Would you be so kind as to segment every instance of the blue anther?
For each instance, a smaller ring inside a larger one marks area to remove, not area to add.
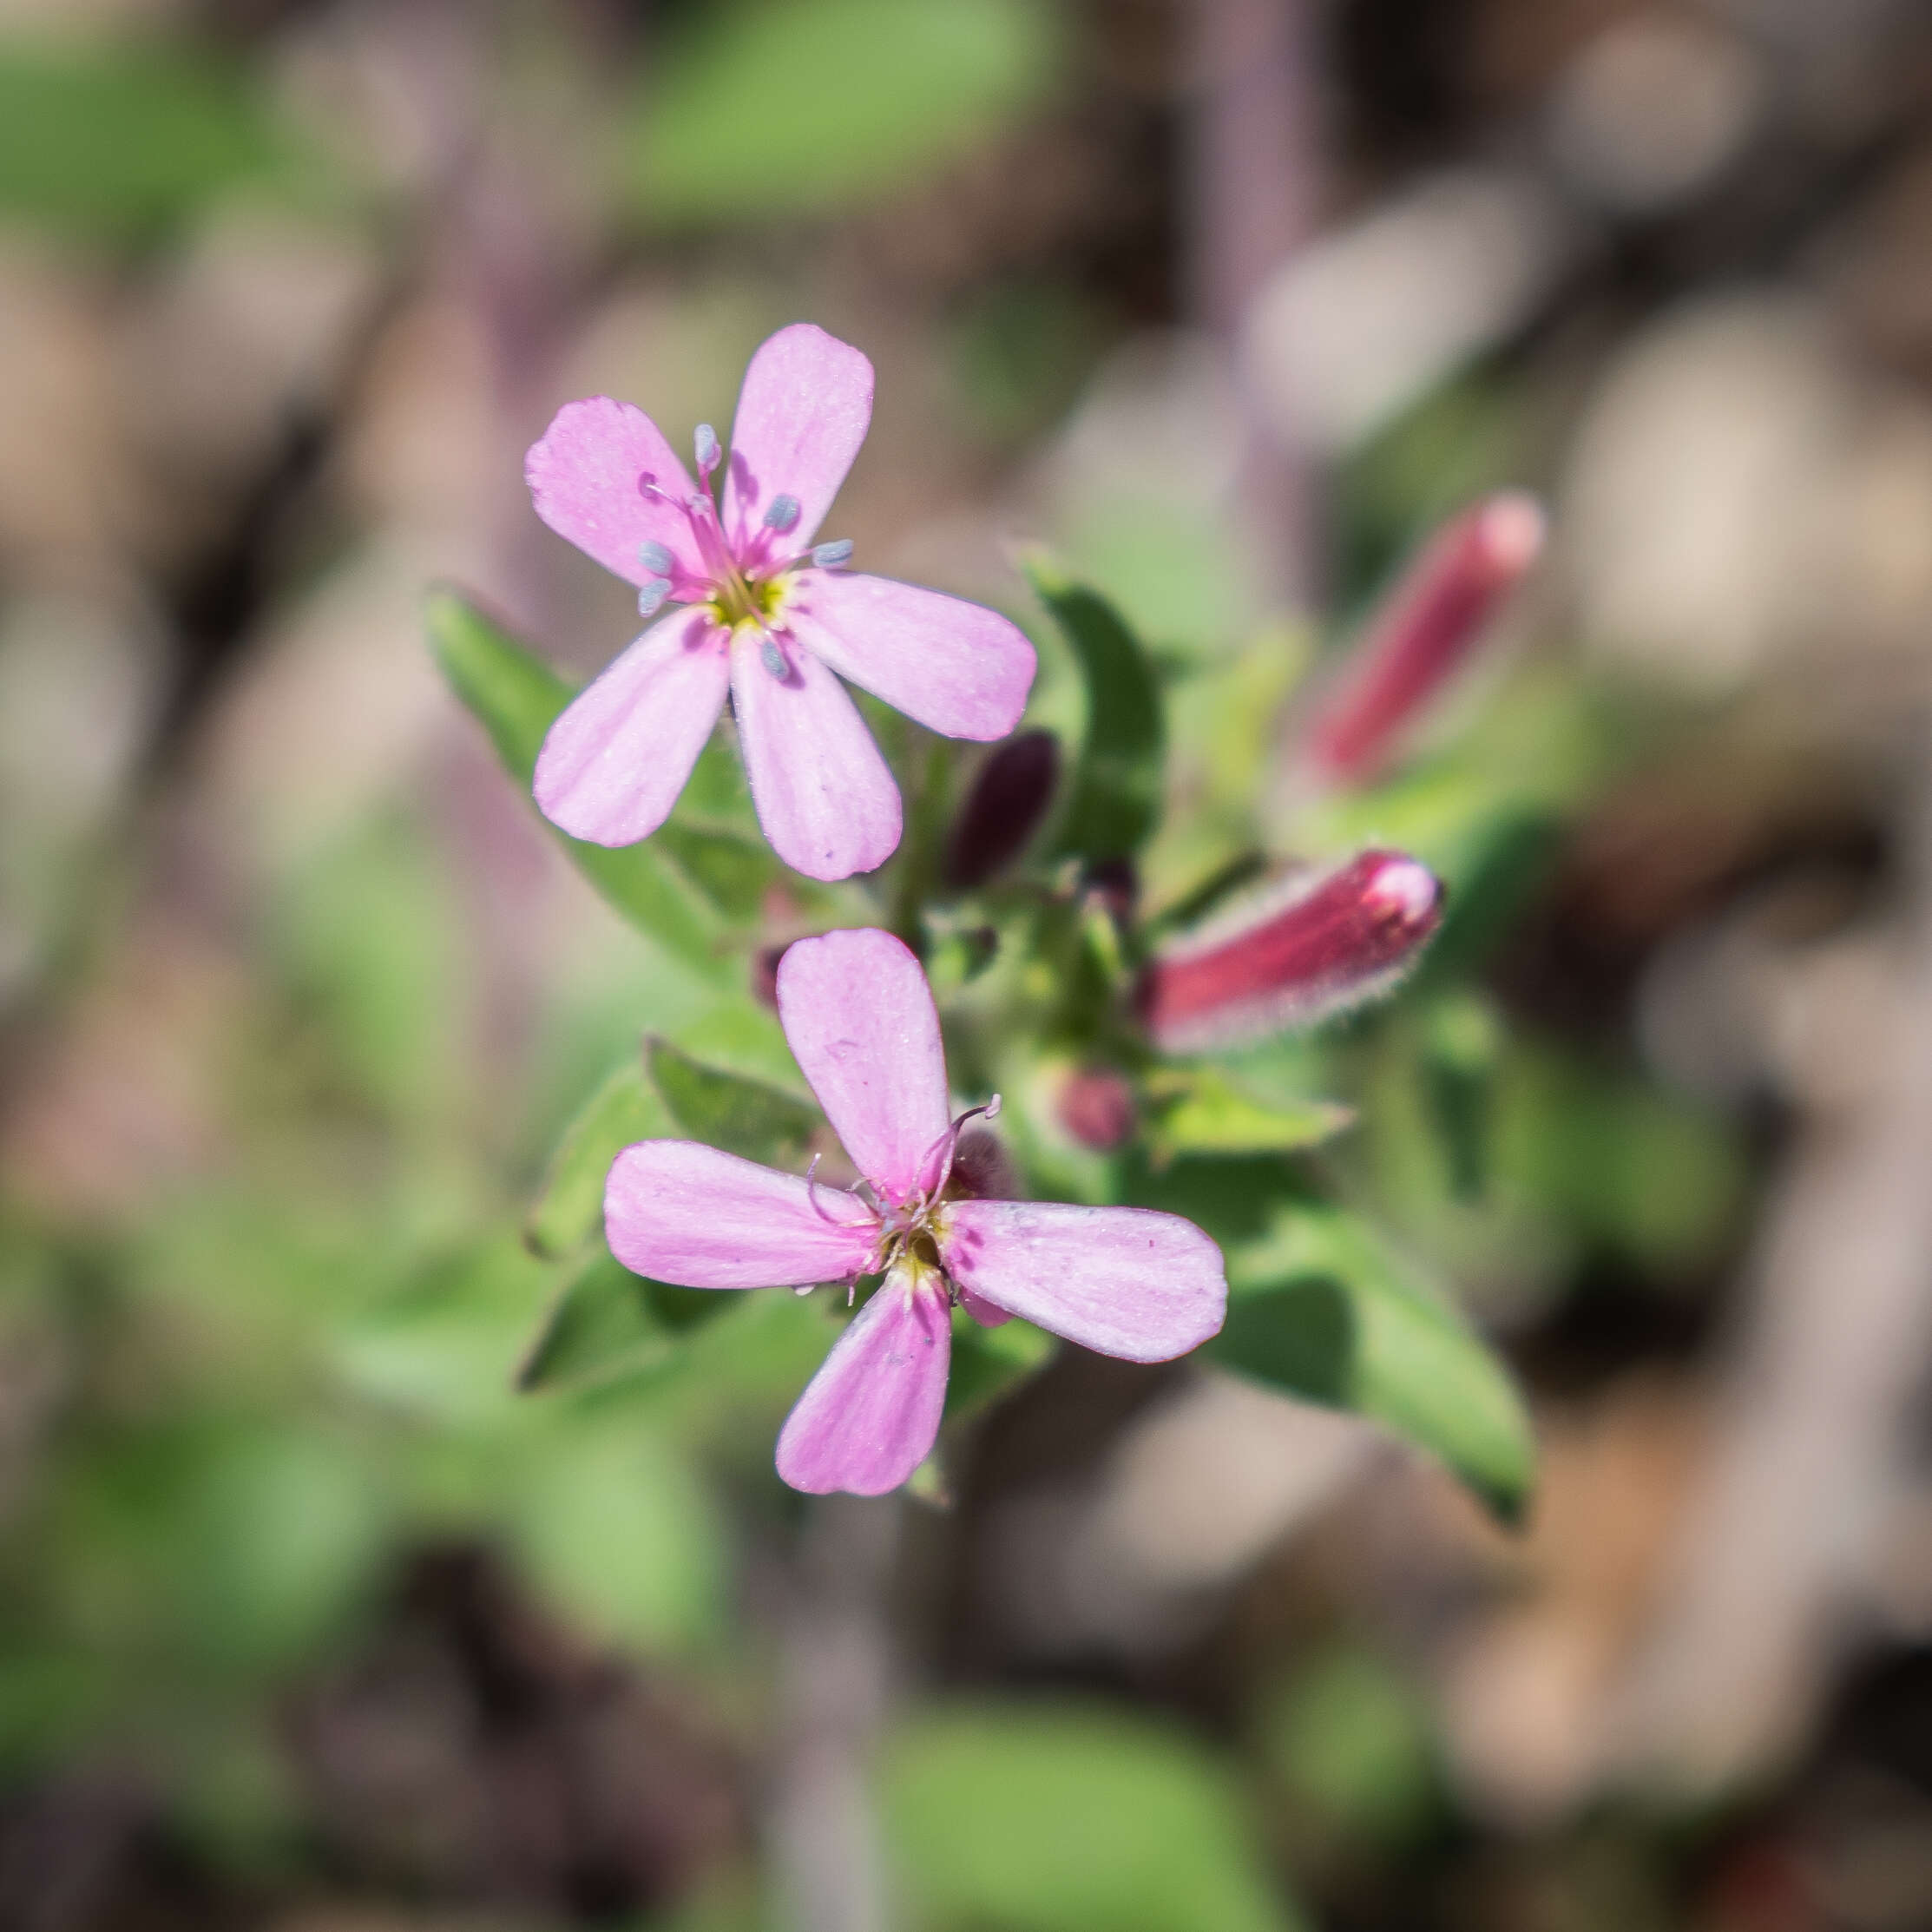
[[[638,553],[641,567],[650,575],[669,578],[675,567],[676,559],[667,546],[654,541],[646,541],[640,545]]]
[[[662,578],[654,578],[647,582],[639,590],[637,601],[640,615],[647,620],[654,616],[665,602],[671,588],[670,582]]]
[[[801,513],[801,505],[796,497],[789,494],[780,494],[773,498],[765,512],[762,520],[765,527],[781,533],[789,530],[798,521]]]
[[[848,562],[854,552],[853,540],[845,539],[829,542],[815,546],[811,553],[812,562],[823,568],[839,566]]]
[[[696,463],[701,478],[708,474],[717,463],[719,455],[719,444],[716,433],[712,425],[701,423],[697,427],[694,437]]]
[[[767,673],[776,680],[783,681],[789,676],[789,667],[773,639],[768,634],[763,638],[760,649],[761,662]]]

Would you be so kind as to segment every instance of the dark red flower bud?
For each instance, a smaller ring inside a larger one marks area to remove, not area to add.
[[[1359,782],[1372,777],[1388,760],[1409,726],[1465,660],[1499,606],[1534,563],[1542,547],[1546,521],[1540,505],[1525,493],[1506,492],[1489,497],[1450,520],[1434,535],[1374,614],[1331,685],[1318,697],[1299,730],[1296,763],[1320,785]]]
[[[1094,1152],[1112,1152],[1131,1135],[1137,1123],[1137,1110],[1132,1089],[1121,1074],[1107,1068],[1086,1068],[1069,1074],[1061,1084],[1056,1101],[1056,1113],[1061,1126],[1073,1140]]]
[[[754,999],[772,1010],[777,1010],[777,968],[786,949],[786,943],[761,947],[752,957],[751,991]]]
[[[950,1179],[949,1193],[956,1198],[1011,1199],[1021,1198],[1018,1172],[1011,1157],[996,1134],[981,1126],[968,1127],[958,1140]]]
[[[1162,949],[1142,975],[1137,995],[1141,1015],[1156,1043],[1167,1051],[1196,1051],[1260,1038],[1288,1028],[1307,1025],[1390,990],[1441,923],[1441,883],[1420,862],[1398,852],[1370,850],[1330,871],[1308,869],[1291,873]]]
[[[1059,746],[1053,732],[1031,729],[1014,736],[987,759],[965,798],[951,831],[943,868],[946,884],[959,890],[978,886],[1017,858],[1037,829],[1051,801],[1058,778]]]

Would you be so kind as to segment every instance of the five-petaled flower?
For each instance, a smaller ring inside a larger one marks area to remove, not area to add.
[[[528,456],[525,471],[538,515],[554,529],[640,589],[640,613],[656,621],[558,717],[542,749],[533,786],[539,808],[565,832],[605,845],[629,844],[651,834],[667,819],[730,693],[755,807],[772,846],[798,872],[833,881],[880,865],[899,843],[902,805],[892,777],[840,678],[864,687],[919,723],[947,737],[989,740],[1006,736],[1020,719],[1035,668],[1033,647],[1015,626],[992,610],[932,591],[844,570],[851,542],[814,543],[816,533],[868,432],[874,371],[864,353],[806,323],[781,328],[756,352],[746,372],[727,457],[707,424],[697,431],[695,483],[654,422],[637,408],[601,397],[566,404]]]
[[[1180,1217],[1142,1209],[959,1198],[950,1187],[961,1127],[979,1107],[950,1119],[941,1035],[930,990],[916,958],[895,936],[871,929],[838,930],[791,946],[777,970],[779,1015],[794,1055],[863,1180],[853,1192],[776,1171],[696,1142],[652,1140],[627,1147],[612,1166],[606,1193],[606,1228],[613,1253],[636,1273],[697,1288],[799,1287],[883,1272],[884,1279],[840,1336],[782,1428],[776,1455],[779,1475],[801,1491],[879,1495],[903,1483],[930,1451],[943,1416],[955,1302],[986,1326],[1015,1315],[1099,1352],[1140,1363],[1172,1359],[1219,1330],[1227,1298],[1220,1251],[1204,1232]]]

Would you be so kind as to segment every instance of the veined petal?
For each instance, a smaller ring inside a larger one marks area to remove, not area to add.
[[[674,1285],[717,1289],[792,1286],[849,1278],[864,1271],[877,1246],[877,1218],[851,1193],[776,1171],[696,1142],[654,1140],[634,1144],[621,1152],[610,1169],[605,1193],[605,1232],[613,1254],[632,1272]]]
[[[934,591],[863,574],[812,570],[800,574],[784,608],[783,620],[832,670],[942,736],[979,740],[998,739],[1013,730],[1023,711],[1037,664],[1033,645],[1014,623],[989,608]]]
[[[647,568],[639,553],[646,542],[661,545],[676,561],[673,595],[681,595],[685,580],[700,580],[706,573],[682,505],[696,490],[684,465],[651,418],[633,405],[599,397],[566,404],[526,457],[525,474],[537,513],[545,523],[614,573],[635,585],[661,573]],[[642,488],[646,478],[654,482],[661,496]]]
[[[936,1149],[950,1127],[946,1075],[938,1022],[928,983],[917,959],[901,940],[880,930],[841,930],[798,942],[785,951],[776,973],[776,993],[780,1018],[792,1053],[849,1155],[864,1175],[895,1200],[904,1200],[932,1179]]]
[[[947,1207],[939,1244],[944,1268],[962,1290],[1089,1349],[1122,1359],[1153,1363],[1185,1354],[1218,1331],[1225,1318],[1226,1291],[1221,1252],[1202,1231],[1181,1217],[1137,1208],[969,1199]]]
[[[923,1270],[897,1267],[842,1333],[787,1418],[778,1441],[776,1460],[779,1474],[792,1488],[815,1495],[842,1491],[862,1495],[883,1495],[904,1482],[931,1450],[942,1418],[950,1361],[950,1319],[947,1298],[936,1277]]]
[[[726,639],[704,612],[681,609],[649,628],[567,706],[552,725],[536,762],[533,792],[539,807],[552,823],[574,837],[611,847],[631,844],[654,832],[669,815],[722,708],[730,675]]]
[[[758,349],[746,369],[732,432],[726,517],[734,550],[744,562],[748,546],[766,544],[762,519],[775,498],[788,495],[799,505],[797,517],[777,540],[788,555],[808,547],[865,439],[875,389],[872,365],[862,352],[808,323],[780,328]]]
[[[785,678],[775,679],[764,663],[761,641],[745,626],[733,642],[731,680],[734,706],[753,804],[765,834],[786,865],[808,877],[828,882],[873,869],[892,855],[903,826],[900,798],[891,774],[851,700],[834,675],[804,648],[793,648]]]

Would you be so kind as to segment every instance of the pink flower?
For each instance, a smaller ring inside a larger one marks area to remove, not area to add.
[[[1152,1363],[1186,1353],[1221,1327],[1226,1295],[1220,1252],[1199,1229],[1177,1216],[1139,1209],[959,1198],[950,1183],[961,1127],[979,1107],[951,1119],[938,1021],[923,974],[911,953],[889,933],[843,930],[793,944],[778,971],[779,1012],[795,1057],[864,1180],[848,1193],[689,1141],[649,1140],[628,1147],[613,1164],[605,1197],[610,1249],[628,1269],[664,1281],[700,1288],[800,1287],[883,1272],[885,1278],[838,1338],[784,1425],[776,1450],[779,1475],[798,1490],[879,1495],[903,1483],[932,1449],[943,1409],[955,1301],[988,1326],[1016,1314],[1086,1347],[1124,1359]]]
[[[1419,861],[1398,852],[1370,849],[1329,871],[1298,868],[1161,949],[1145,970],[1137,989],[1138,1009],[1155,1043],[1166,1052],[1193,1052],[1252,1041],[1290,1027],[1309,1025],[1387,992],[1402,977],[1441,923],[1441,883]]]
[[[722,452],[708,424],[697,431],[695,483],[654,424],[637,408],[601,397],[566,404],[528,456],[525,473],[542,521],[639,589],[641,614],[658,618],[555,721],[538,758],[533,790],[543,813],[570,835],[608,846],[635,843],[667,818],[730,691],[757,814],[776,851],[796,871],[829,881],[878,866],[899,843],[902,806],[893,778],[840,679],[859,685],[932,731],[955,738],[996,740],[1018,722],[1035,671],[1034,648],[1015,625],[989,609],[925,589],[843,570],[852,545],[813,539],[868,430],[875,378],[868,358],[810,324],[780,329],[755,352],[746,374],[720,490],[712,484]]]

